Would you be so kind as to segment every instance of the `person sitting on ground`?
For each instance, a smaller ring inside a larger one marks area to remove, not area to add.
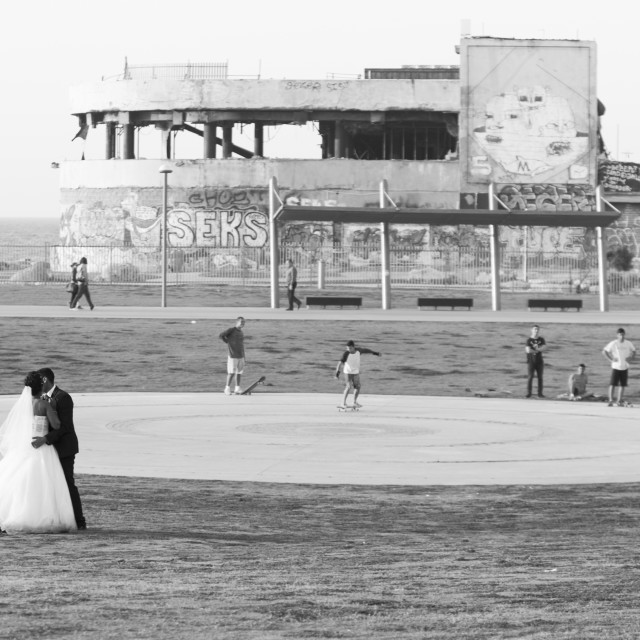
[[[569,399],[579,401],[587,397],[590,397],[594,394],[587,394],[586,388],[587,390],[588,377],[586,373],[586,366],[582,363],[577,366],[577,371],[571,374],[568,379]]]

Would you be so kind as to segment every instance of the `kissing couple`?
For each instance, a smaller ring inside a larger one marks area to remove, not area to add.
[[[0,428],[0,531],[8,533],[59,533],[87,529],[79,493],[74,480],[75,456],[79,450],[73,419],[74,404],[70,395],[56,385],[53,371],[47,367],[28,373],[24,380],[24,389]]]

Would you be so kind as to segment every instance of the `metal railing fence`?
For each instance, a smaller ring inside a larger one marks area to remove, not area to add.
[[[189,79],[194,80],[221,79],[227,79],[228,75],[228,63],[191,63],[163,64],[131,65],[125,62],[125,68],[121,79],[128,80],[172,79],[177,80]]]
[[[158,247],[108,246],[16,246],[0,245],[0,284],[64,282],[70,277],[71,263],[87,256],[91,284],[135,284],[158,285],[162,282],[162,254]],[[450,247],[442,249],[400,246],[392,246],[390,252],[391,282],[394,287],[462,288],[489,289],[491,284],[490,253],[484,248]],[[504,290],[522,291],[529,290],[575,292],[596,292],[598,280],[596,253],[530,253],[502,251],[500,268],[501,286]],[[231,282],[243,285],[268,285],[270,281],[270,257],[269,246],[258,248],[228,248],[202,247],[170,249],[168,259],[168,284],[213,284]],[[321,264],[325,286],[381,286],[381,256],[379,247],[363,243],[347,247],[320,244],[311,248],[296,244],[285,244],[280,247],[281,273],[284,277],[284,262],[291,257],[298,268],[298,280],[301,285],[317,286]],[[611,292],[628,291],[640,288],[640,274],[634,270],[624,273],[610,271],[609,281]]]

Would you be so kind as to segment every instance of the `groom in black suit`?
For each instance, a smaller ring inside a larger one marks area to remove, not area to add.
[[[79,451],[78,439],[74,428],[73,415],[74,404],[70,395],[55,384],[53,371],[49,368],[43,368],[37,371],[43,378],[43,394],[48,395],[52,404],[56,410],[61,424],[60,428],[51,430],[46,436],[33,439],[32,444],[35,448],[45,445],[52,445],[56,448],[69,490],[77,527],[81,530],[86,529],[86,522],[83,514],[80,496],[74,480],[74,470],[75,456]]]

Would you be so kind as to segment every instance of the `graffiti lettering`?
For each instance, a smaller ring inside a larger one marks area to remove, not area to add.
[[[349,85],[349,81],[333,81],[327,83],[327,88],[331,91],[336,91],[344,89],[348,87]]]
[[[267,228],[268,224],[267,216],[258,210],[228,210],[226,211],[211,211],[201,212],[197,219],[196,242],[198,246],[223,247],[261,247],[266,245],[268,236]]]
[[[309,198],[299,194],[290,194],[285,197],[284,201],[286,205],[297,206],[325,206],[327,207],[338,206],[338,201],[333,199],[326,199],[324,200],[316,198]]]
[[[578,211],[596,211],[596,206],[595,192],[587,185],[552,185],[548,184],[528,185],[509,184],[501,186],[497,196],[509,209],[516,210]]]
[[[640,164],[616,162],[611,162],[602,163],[599,168],[599,179],[605,190],[611,192],[640,192]]]
[[[211,191],[207,190],[190,192],[187,199],[188,204],[191,208],[204,209],[215,209],[220,208],[249,206],[258,202],[262,202],[264,198],[263,192],[258,190],[253,191],[230,189],[223,189]]]
[[[167,242],[169,246],[176,247],[190,247],[194,245],[195,235],[192,216],[190,212],[182,209],[174,209],[168,212],[167,223]]]
[[[306,89],[310,89],[315,91],[320,90],[322,86],[319,81],[305,80],[289,80],[285,82],[285,89],[287,90]]]

